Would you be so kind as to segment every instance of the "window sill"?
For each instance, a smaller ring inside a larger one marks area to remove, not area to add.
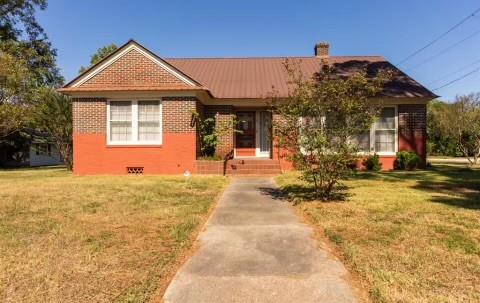
[[[162,147],[162,143],[160,142],[146,142],[142,143],[134,142],[136,143],[130,142],[123,142],[113,143],[109,142],[105,145],[108,147],[114,147],[112,148],[119,147]]]
[[[381,157],[394,157],[396,156],[396,152],[358,152],[357,154],[361,156],[370,156],[376,154]]]

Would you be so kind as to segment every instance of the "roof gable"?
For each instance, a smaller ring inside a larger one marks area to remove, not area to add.
[[[293,60],[299,63],[299,67],[306,79],[314,78],[325,62],[335,67],[336,72],[345,76],[361,69],[367,69],[370,75],[375,75],[379,69],[388,68],[394,72],[394,77],[384,88],[382,95],[387,97],[412,98],[427,98],[431,99],[437,96],[380,56],[331,56],[326,58],[312,57],[228,58],[180,58],[162,59],[135,41],[131,40],[117,50],[83,73],[59,90],[65,92],[146,91],[205,90],[213,98],[237,99],[250,98],[254,99],[267,98],[275,92],[276,96],[285,97],[289,95],[289,85],[288,76],[284,66],[285,60]]]
[[[92,88],[108,88],[157,87],[190,87],[200,85],[195,81],[165,61],[134,41],[132,40],[127,43],[95,65],[90,68],[65,86],[65,88],[83,88],[87,89]]]

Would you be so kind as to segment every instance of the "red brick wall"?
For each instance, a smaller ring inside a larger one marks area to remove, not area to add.
[[[87,98],[83,99],[73,99],[73,133],[82,133],[101,134],[106,132],[106,119],[107,115],[106,110],[106,99],[98,98]]]
[[[422,158],[424,165],[426,162],[426,134],[427,112],[426,105],[398,105],[398,147],[399,151],[414,151]]]
[[[195,126],[191,125],[192,112],[196,109],[198,101],[194,98],[188,97],[169,97],[162,98],[163,122],[163,139],[162,146],[107,146],[106,130],[107,126],[106,117],[106,99],[76,99],[73,104],[74,140],[74,173],[78,175],[105,174],[126,174],[126,166],[144,167],[144,174],[177,174],[189,170],[195,173],[195,167],[197,138]]]
[[[101,87],[115,87],[138,86],[182,86],[186,84],[155,63],[151,60],[143,55],[135,49],[133,49],[109,66],[81,85],[80,87],[86,87],[90,88]]]
[[[288,157],[289,155],[287,151],[281,148],[279,148],[278,144],[275,139],[276,133],[276,131],[275,126],[280,124],[280,126],[282,122],[282,118],[280,115],[276,114],[272,114],[272,123],[273,143],[272,158],[276,160],[279,160],[282,172],[283,171],[293,170],[293,165],[289,160],[288,162]]]
[[[193,97],[163,97],[162,100],[163,124],[163,131],[169,133],[196,133],[196,129],[192,119],[192,115],[195,110],[196,112],[197,104],[197,99]]]
[[[426,162],[426,122],[427,116],[426,105],[398,105],[398,114],[399,118],[398,133],[398,151],[415,151],[422,159],[424,165]],[[273,154],[273,158],[280,160],[282,170],[287,170],[292,169],[292,164],[286,160],[288,154],[283,150],[279,149],[274,142]],[[395,156],[381,156],[380,159],[383,170],[390,170],[394,169]],[[273,115],[273,124],[280,123],[282,118],[277,115]]]

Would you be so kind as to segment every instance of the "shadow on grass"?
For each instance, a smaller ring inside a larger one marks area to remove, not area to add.
[[[440,195],[434,195],[429,201],[469,209],[480,209],[480,169],[470,168],[463,165],[453,165],[443,164],[441,165],[436,165],[425,170],[411,171],[397,171],[377,173],[358,173],[352,178],[356,180],[377,180],[385,182],[393,182],[416,181],[412,188],[432,193],[437,193]]]
[[[352,181],[370,180],[372,181],[397,183],[401,186],[408,186],[411,188],[435,194],[429,196],[429,202],[440,203],[462,208],[480,210],[480,169],[476,168],[471,168],[461,165],[439,164],[424,170],[409,171],[369,172],[358,172],[349,179]],[[265,188],[260,190],[276,199],[281,199],[291,201],[298,203],[304,201],[321,201],[312,187],[307,184],[298,183],[286,184],[280,189]],[[329,201],[345,201],[349,197],[348,188],[344,186],[338,190],[335,194]],[[375,183],[370,183],[365,186],[375,186]],[[408,182],[408,184],[401,184]]]
[[[427,178],[424,180],[419,180],[414,188],[431,192],[442,194],[434,196],[431,201],[457,207],[480,210],[480,170],[464,167],[441,165],[431,169],[443,177],[442,180],[437,181]]]

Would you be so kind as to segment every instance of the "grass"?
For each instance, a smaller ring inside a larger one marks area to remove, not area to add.
[[[334,244],[347,265],[369,290],[372,301],[377,302],[480,302],[480,169],[469,169],[461,166],[447,165],[437,165],[428,170],[409,172],[361,173],[346,182],[351,195],[347,202],[306,202],[298,204],[297,209],[306,214],[316,229],[322,233]],[[309,189],[307,185],[299,181],[297,172],[278,176],[277,181],[281,188],[298,194]]]
[[[227,181],[224,177],[195,177],[187,183],[183,177],[138,176],[117,176],[75,177],[61,168],[49,169],[31,169],[0,171],[0,302],[144,302],[160,296],[168,280],[169,272],[173,270],[180,257],[191,245],[193,232],[206,218],[207,212]]]

